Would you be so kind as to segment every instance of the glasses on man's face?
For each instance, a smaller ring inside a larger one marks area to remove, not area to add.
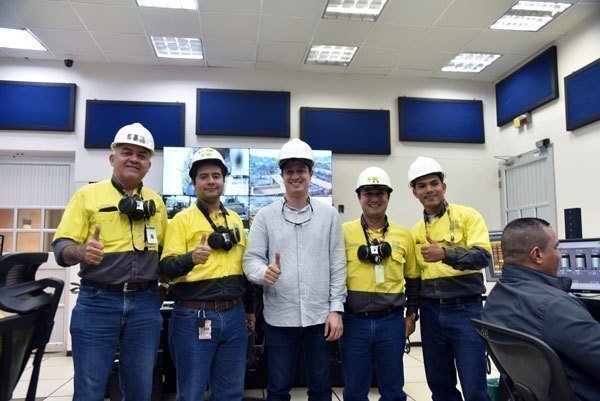
[[[308,219],[304,220],[305,221],[298,222],[292,221],[287,218],[285,214],[286,204],[287,206],[287,200],[284,200],[281,211],[283,219],[288,223],[292,224],[298,227],[303,225],[311,221],[312,217],[314,213],[314,210],[309,200],[308,204],[310,208],[310,213]]]

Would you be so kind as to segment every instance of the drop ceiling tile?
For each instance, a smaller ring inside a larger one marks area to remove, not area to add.
[[[37,28],[45,28],[67,30],[83,30],[84,28],[76,13],[68,3],[57,1],[29,0],[7,0],[7,2],[14,11],[27,25],[30,29]]]
[[[206,67],[207,65],[206,60],[190,59],[184,59],[162,58],[158,58],[157,60],[160,65],[168,65],[187,66],[191,66]]]
[[[417,43],[417,47],[422,49],[444,51],[452,51],[459,52],[464,46],[470,42],[481,33],[481,30],[475,29],[461,29],[439,28],[433,28],[425,34],[425,36]]]
[[[382,14],[379,19],[379,22],[389,24],[398,24],[418,26],[430,26],[436,21],[453,0],[438,0],[416,1],[399,1],[389,0],[386,4]]]
[[[371,47],[403,49],[410,49],[424,36],[428,29],[424,27],[413,27],[385,24],[377,23],[373,30],[370,33],[364,45]]]
[[[435,78],[448,79],[470,80],[471,79],[477,75],[477,73],[469,72],[455,72],[435,71],[431,76]]]
[[[210,66],[213,60],[229,60],[249,62],[255,61],[256,45],[255,41],[246,40],[214,39],[204,39],[205,58]]]
[[[106,62],[109,60],[99,52],[95,53],[87,53],[79,52],[77,53],[54,53],[58,58],[63,60],[66,59],[70,59],[74,60],[74,64],[73,68],[77,68],[77,63],[82,62]]]
[[[199,0],[198,4],[200,11],[223,12],[230,13],[253,14],[260,14],[260,0]]]
[[[483,30],[475,39],[465,46],[463,51],[470,52],[483,52],[503,54],[530,55],[559,37],[561,35],[554,33],[532,32],[509,31],[489,30]]]
[[[134,8],[114,6],[79,4],[75,4],[74,7],[83,20],[90,32],[99,32],[122,33],[127,34],[144,33],[139,18]]]
[[[202,13],[201,20],[202,19],[204,38],[227,39],[241,39],[246,40],[251,39],[255,40],[257,38],[259,17],[255,15],[227,14],[219,13]]]
[[[150,43],[150,39],[143,35],[114,34],[108,33],[94,33],[93,36],[102,50],[107,55],[117,55],[140,56],[140,58],[147,57],[155,57],[154,51]]]
[[[370,31],[373,27],[373,23],[367,22],[332,20],[320,20],[316,32],[315,32],[312,44],[346,45],[347,46],[358,46],[362,44]]]
[[[231,60],[212,60],[208,62],[208,67],[228,68],[245,69],[254,69],[254,62],[247,62]]]
[[[390,69],[396,65],[405,53],[403,51],[392,49],[384,49],[361,47],[356,54],[349,67],[357,69],[360,68],[385,68]]]
[[[202,34],[198,12],[194,11],[175,9],[165,9],[145,7],[140,7],[138,11],[145,31],[148,35],[157,36],[193,37],[201,38]]]
[[[273,63],[301,65],[304,59],[307,49],[307,45],[302,43],[265,42],[260,42],[258,48],[257,61],[269,63]]]
[[[114,5],[132,7],[137,7],[137,4],[135,0],[70,0],[71,3],[91,4],[100,5]]]
[[[153,65],[157,65],[158,63],[155,57],[142,56],[131,54],[132,55],[124,54],[107,54],[107,59],[108,57],[110,63],[125,64],[138,64]]]
[[[325,65],[303,64],[301,68],[302,71],[335,74],[343,73],[346,69],[346,67],[341,66]]]
[[[300,65],[287,64],[283,64],[275,62],[263,62],[257,61],[255,64],[255,68],[256,70],[285,71],[297,71],[300,69]]]
[[[15,49],[3,48],[2,51],[6,56],[25,59],[29,58],[30,59],[57,60],[58,59],[53,53],[44,51],[27,50],[19,49]]]
[[[392,67],[386,67],[366,68],[362,68],[348,67],[343,73],[349,74],[372,75],[387,76],[392,69]]]
[[[0,26],[7,28],[17,28],[21,29],[26,26],[22,20],[5,1],[0,1]]]
[[[485,29],[490,27],[493,23],[517,2],[514,0],[496,0],[492,1],[470,0],[454,0],[450,6],[436,23],[435,26],[440,27],[463,28],[476,28]]]
[[[564,13],[541,29],[540,32],[549,33],[557,33],[564,34],[575,28],[584,20],[588,18],[596,18],[600,20],[600,14],[598,13],[600,9],[600,0],[598,2],[591,4],[586,4],[578,3],[573,5],[568,9]]]
[[[432,70],[437,71],[456,55],[454,53],[434,52],[420,52],[415,50],[408,53],[397,66],[403,69]]]
[[[31,31],[53,52],[66,53],[95,53],[100,54],[100,50],[89,33],[81,31],[68,31],[41,29],[35,29]]]
[[[288,17],[296,17],[312,19],[316,20],[321,18],[324,12],[325,6],[326,3],[322,0],[263,0],[262,11],[263,15],[268,15]]]
[[[310,40],[317,22],[305,19],[295,18],[289,18],[266,16],[261,17],[260,40],[286,42],[308,43]]]
[[[413,77],[418,78],[429,77],[435,73],[435,70],[417,69],[396,68],[390,72],[388,76],[396,78],[399,77]]]

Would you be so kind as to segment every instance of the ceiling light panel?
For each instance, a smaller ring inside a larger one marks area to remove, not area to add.
[[[31,50],[48,51],[30,31],[22,29],[18,29],[0,28],[0,48],[7,48]]]
[[[329,0],[325,11],[323,17],[327,19],[343,19],[369,21],[376,21],[383,9],[387,1],[388,0]]]
[[[565,3],[534,1],[519,1],[490,27],[491,29],[506,30],[529,31],[537,31],[551,21],[557,16],[571,6],[571,4]]]
[[[458,55],[446,65],[442,67],[442,71],[451,72],[479,72],[499,58],[501,54],[477,53],[462,53]]]
[[[197,10],[197,0],[136,0],[138,6],[143,7],[171,8],[176,9]]]
[[[196,38],[161,37],[152,36],[151,39],[156,53],[158,57],[165,58],[192,59],[203,59],[202,43],[200,39]]]
[[[347,66],[351,61],[359,47],[330,45],[312,45],[306,60],[306,64],[321,64],[330,65]]]

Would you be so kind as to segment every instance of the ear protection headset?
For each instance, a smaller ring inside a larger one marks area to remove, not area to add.
[[[359,246],[357,253],[357,257],[361,260],[365,261],[368,260],[375,264],[379,264],[384,259],[390,256],[392,250],[391,245],[387,242],[383,241],[384,237],[389,226],[387,215],[383,229],[383,235],[381,240],[375,239],[370,240],[367,231],[367,225],[363,215],[361,218],[361,223],[367,244]]]
[[[215,231],[208,236],[208,245],[214,249],[224,249],[226,252],[232,249],[240,240],[240,233],[238,228],[231,229],[228,227],[227,218],[228,212],[221,203],[220,208],[225,220],[225,227],[221,226],[217,227],[211,218],[208,209],[197,199],[196,205],[205,217],[213,229]]]
[[[118,211],[131,219],[136,221],[150,218],[156,214],[156,206],[154,200],[145,201],[141,195],[143,186],[141,181],[137,188],[139,195],[135,194],[131,196],[128,196],[119,182],[113,177],[111,181],[113,185],[124,197],[118,202]]]

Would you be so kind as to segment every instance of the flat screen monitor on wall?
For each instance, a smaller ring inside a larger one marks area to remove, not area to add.
[[[365,154],[390,155],[390,115],[388,110],[346,109],[301,107],[300,112],[300,138],[306,142],[314,149],[331,149],[334,154]]]
[[[564,83],[566,100],[565,101],[567,126],[567,130],[571,131],[596,121],[600,120],[600,59],[599,59],[587,65],[564,78]]]
[[[108,149],[113,140],[115,135],[120,128],[126,125],[139,122],[151,132],[155,142],[155,149],[161,149],[166,146],[184,146],[185,108],[185,103],[145,102],[98,100],[87,100],[86,113],[85,144],[86,148]]]
[[[600,293],[600,238],[593,239],[572,239],[560,240],[558,250],[562,255],[558,275],[569,277],[573,280],[571,290],[577,292],[589,292]]]
[[[510,122],[518,116],[535,109],[558,97],[557,51],[556,46],[552,46],[507,77],[497,83],[495,88],[496,96],[497,126],[502,126]]]
[[[399,141],[447,142],[470,143],[485,143],[483,112],[483,105],[481,100],[437,99],[405,97],[398,97],[399,115]]]
[[[7,130],[65,131],[74,131],[76,84],[68,84],[37,82],[0,81],[0,129]]]
[[[206,89],[197,89],[196,122],[196,135],[217,135],[263,137],[290,137],[290,92],[238,90]]]

